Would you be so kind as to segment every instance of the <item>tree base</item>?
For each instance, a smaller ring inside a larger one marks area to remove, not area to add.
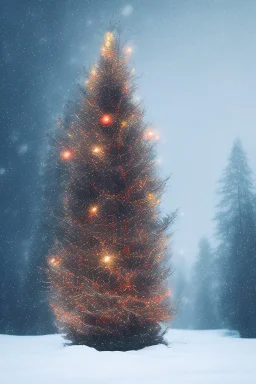
[[[137,329],[132,328],[118,331],[118,328],[116,333],[83,334],[75,332],[70,332],[66,335],[66,339],[71,341],[71,344],[67,345],[85,345],[94,348],[99,351],[122,351],[139,350],[151,346],[160,344],[169,345],[164,339],[165,332],[160,333],[160,328],[158,325],[147,329],[145,327]]]

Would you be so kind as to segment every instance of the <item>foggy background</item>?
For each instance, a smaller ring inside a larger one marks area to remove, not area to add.
[[[162,205],[165,214],[179,207],[180,215],[174,229],[174,259],[185,260],[190,264],[194,259],[200,237],[212,235],[216,188],[234,139],[239,136],[248,155],[250,167],[256,171],[255,133],[256,45],[256,4],[254,0],[241,1],[233,0],[162,0],[106,1],[102,0],[10,1],[2,0],[0,16],[1,40],[1,56],[0,73],[1,77],[0,150],[0,250],[4,263],[11,259],[20,265],[17,273],[22,274],[28,261],[33,257],[32,251],[37,235],[37,226],[40,221],[44,163],[47,152],[47,132],[54,128],[59,117],[63,112],[66,101],[72,98],[77,83],[84,81],[83,67],[89,69],[98,57],[103,35],[112,21],[120,26],[122,41],[128,41],[133,48],[131,61],[135,65],[138,87],[137,97],[143,100],[146,110],[145,118],[161,136],[158,143],[159,173],[163,176],[173,174]]]

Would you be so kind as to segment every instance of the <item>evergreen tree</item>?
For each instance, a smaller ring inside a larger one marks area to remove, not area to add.
[[[142,121],[143,114],[139,106],[133,100],[134,86],[131,81],[133,76],[127,65],[127,56],[122,54],[120,45],[112,32],[108,32],[105,37],[101,58],[97,66],[93,68],[83,91],[82,99],[70,124],[62,129],[57,140],[56,152],[60,155],[60,160],[65,166],[66,172],[63,178],[63,205],[57,217],[58,225],[55,245],[48,259],[50,282],[53,294],[52,306],[60,327],[67,333],[67,338],[76,344],[83,344],[94,347],[99,350],[120,350],[139,349],[147,346],[164,342],[160,323],[171,318],[170,293],[165,283],[169,273],[166,230],[174,217],[161,219],[159,205],[165,182],[158,179],[155,171],[152,133]]]
[[[193,321],[195,329],[212,329],[217,327],[216,304],[215,294],[216,280],[215,270],[214,265],[213,254],[209,240],[206,238],[202,238],[199,243],[199,250],[197,259],[194,267],[193,280],[193,294],[194,298],[193,302],[194,312]]]
[[[256,229],[255,201],[251,170],[248,165],[247,158],[240,141],[236,140],[234,143],[229,160],[222,179],[220,181],[221,186],[219,191],[221,198],[219,203],[217,216],[219,245],[218,252],[220,272],[220,308],[224,324],[239,331],[242,337],[256,337]]]
[[[174,272],[171,280],[172,284],[173,298],[173,302],[176,313],[172,323],[172,327],[180,329],[190,329],[192,325],[191,321],[192,319],[191,286],[191,282],[189,276],[189,272],[187,268],[187,264],[184,258],[180,257],[174,265]]]

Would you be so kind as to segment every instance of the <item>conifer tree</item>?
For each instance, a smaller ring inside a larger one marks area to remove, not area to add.
[[[125,54],[113,32],[107,32],[105,38],[98,64],[93,67],[85,86],[82,90],[82,97],[68,123],[63,124],[56,140],[56,150],[59,155],[59,166],[64,170],[62,179],[63,191],[62,197],[63,205],[57,217],[58,225],[55,245],[48,259],[50,283],[52,290],[52,306],[59,325],[74,344],[83,344],[94,347],[99,350],[130,350],[164,342],[160,324],[171,318],[170,292],[166,284],[169,272],[166,231],[174,217],[161,218],[159,205],[166,181],[161,181],[156,174],[153,134],[144,123],[142,109],[132,100],[135,89],[133,82],[133,70],[128,68],[127,59],[131,49],[125,49]]]
[[[217,227],[218,231],[219,242],[218,252],[220,272],[220,308],[224,325],[239,331],[242,337],[256,337],[256,325],[255,321],[256,315],[256,229],[255,198],[251,171],[248,165],[247,158],[240,141],[236,140],[234,143],[229,160],[222,179],[220,181],[221,186],[219,192],[221,197],[216,218],[218,225]]]
[[[193,302],[194,312],[194,321],[193,321],[195,329],[212,329],[216,328],[217,324],[216,299],[216,278],[214,264],[213,254],[209,240],[206,238],[202,238],[199,242],[199,250],[197,259],[194,267],[193,280],[193,288],[194,298]]]

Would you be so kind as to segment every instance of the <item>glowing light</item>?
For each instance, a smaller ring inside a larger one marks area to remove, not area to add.
[[[153,131],[149,131],[145,134],[147,135],[145,135],[148,140],[152,140],[154,135],[154,132]]]
[[[49,259],[49,263],[52,267],[56,268],[60,266],[61,262],[59,258],[57,257],[52,257]]]
[[[128,85],[124,85],[122,89],[122,90],[124,93],[128,93],[129,90],[129,86]]]
[[[111,125],[113,123],[113,119],[111,115],[109,114],[104,114],[101,118],[100,120],[101,124],[107,126],[107,125]]]
[[[100,147],[97,147],[97,146],[93,148],[92,152],[96,154],[100,153],[101,151]]]
[[[111,261],[111,257],[108,255],[106,255],[103,259],[103,260],[105,263],[109,263]]]
[[[113,33],[109,32],[108,31],[105,35],[105,43],[107,47],[107,44],[112,44],[110,43],[114,40],[114,36]]]
[[[156,133],[152,130],[150,130],[145,133],[145,137],[149,140],[153,140],[153,139],[157,140],[161,139],[160,138],[159,134]]]
[[[107,50],[106,49],[105,45],[104,47],[103,45],[101,49],[102,55],[105,55]]]
[[[92,206],[90,209],[90,213],[93,214],[97,214],[98,210],[98,207],[96,206]]]
[[[128,55],[131,55],[133,51],[132,47],[130,46],[128,47],[126,47],[124,52]]]
[[[114,39],[114,35],[110,32],[107,32],[105,35],[104,44],[101,49],[102,55],[104,56],[108,54],[109,53],[109,49],[111,48],[112,43]]]
[[[121,123],[121,127],[126,127],[127,126],[127,122],[126,121],[122,121]]]
[[[60,157],[64,160],[69,160],[72,156],[72,152],[70,150],[66,150],[62,152],[61,151]]]
[[[94,77],[97,73],[96,69],[94,66],[91,71],[91,73]]]
[[[151,200],[155,197],[153,193],[148,193],[148,195],[147,196],[149,200]]]

